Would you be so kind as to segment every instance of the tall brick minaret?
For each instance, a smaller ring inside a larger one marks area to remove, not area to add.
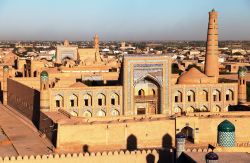
[[[247,71],[248,71],[246,67],[240,67],[238,71],[238,100],[239,104],[243,104],[247,102],[247,86],[246,79]]]
[[[210,12],[209,13],[209,21],[208,25],[207,42],[206,53],[205,60],[205,64],[204,71],[205,69],[205,74],[210,77],[214,77],[218,78],[219,74],[218,54],[218,14],[214,9]]]

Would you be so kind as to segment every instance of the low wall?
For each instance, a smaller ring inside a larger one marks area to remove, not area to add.
[[[14,77],[16,78],[12,78],[12,80],[16,81],[31,88],[35,89],[40,90],[40,79],[37,77]]]
[[[132,120],[124,122],[111,121],[111,122],[95,122],[83,124],[77,124],[73,125],[67,124],[58,124],[57,142],[56,147],[58,151],[94,151],[113,150],[126,149],[130,150],[148,148],[162,147],[166,148],[175,145],[175,120],[165,118],[163,119],[150,119],[146,119],[139,121]]]
[[[53,155],[31,156],[6,157],[2,158],[0,156],[0,162],[19,163],[45,163],[43,162],[50,163],[128,163],[126,162],[133,163],[153,163],[160,162],[158,163],[164,162],[159,159],[159,155],[161,154],[155,150],[144,150],[140,151],[135,151],[131,152],[127,151],[119,151],[109,152],[88,153],[82,154],[84,153],[76,154],[66,154],[68,155],[62,154],[61,155],[57,154]]]

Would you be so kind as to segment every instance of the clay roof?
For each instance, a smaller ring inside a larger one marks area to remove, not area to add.
[[[178,79],[178,84],[195,84],[206,83],[207,76],[195,68],[194,67],[192,68],[188,71],[182,74]]]
[[[81,82],[77,82],[68,87],[73,88],[77,88],[86,87],[88,86]]]
[[[49,68],[45,70],[50,74],[51,73],[59,73],[58,69],[55,67],[53,68]]]

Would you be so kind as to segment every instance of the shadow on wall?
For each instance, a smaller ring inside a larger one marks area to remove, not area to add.
[[[157,163],[171,163],[175,161],[174,157],[175,159],[175,156],[174,151],[171,149],[161,149],[157,152],[159,152],[159,161],[158,159]]]
[[[35,126],[39,129],[40,117],[40,92],[36,90],[34,90],[33,104],[33,108],[32,121]]]
[[[0,100],[3,104],[3,94],[2,87],[2,83],[0,81]]]
[[[164,134],[162,138],[162,149],[159,150],[159,160],[156,162],[160,163],[173,162],[175,157],[174,158],[174,153],[172,149],[171,150],[172,144],[172,139],[171,135],[167,134]],[[136,150],[137,150],[137,139],[135,135],[131,134],[127,139],[127,150],[131,151]],[[154,163],[155,161],[155,156],[151,154],[148,154],[146,158],[147,163]]]
[[[4,91],[0,90],[0,100],[3,104],[3,92]]]
[[[89,153],[89,146],[85,144],[84,146],[83,144],[83,152],[85,153]]]
[[[171,148],[172,146],[172,139],[171,135],[167,134],[165,134],[162,138],[162,148]]]
[[[176,163],[198,163],[195,161],[190,157],[184,153],[181,153],[181,154],[177,160]]]
[[[250,107],[249,106],[241,105],[229,105],[228,107],[228,111],[250,111]]]
[[[137,139],[135,135],[131,134],[127,139],[127,150],[132,151],[137,149]]]
[[[155,156],[151,154],[148,154],[146,157],[146,159],[147,163],[155,163]]]
[[[51,141],[54,146],[56,146],[57,138],[57,134],[58,124],[54,123],[49,117],[42,112],[40,112],[40,118],[39,129],[42,133],[46,134],[47,138]]]
[[[172,139],[171,135],[167,134],[165,134],[164,136],[163,134],[162,141],[162,149],[161,149],[157,152],[159,152],[159,160],[156,162],[159,163],[174,162],[174,158],[175,158],[173,150],[171,149],[173,144],[172,143]]]

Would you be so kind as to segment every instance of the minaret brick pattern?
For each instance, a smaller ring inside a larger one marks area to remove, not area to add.
[[[205,69],[205,74],[210,77],[217,77],[217,79],[219,75],[218,56],[218,14],[214,9],[210,12],[209,13],[209,21],[208,25],[207,42],[206,55],[205,64],[204,71]]]
[[[40,75],[40,110],[48,111],[50,109],[50,105],[49,100],[50,102],[49,98],[50,100],[49,93],[49,80],[48,73],[46,71],[42,71]]]
[[[247,102],[247,87],[246,78],[247,72],[247,68],[243,67],[240,67],[238,73],[238,98],[239,104],[243,104]]]

